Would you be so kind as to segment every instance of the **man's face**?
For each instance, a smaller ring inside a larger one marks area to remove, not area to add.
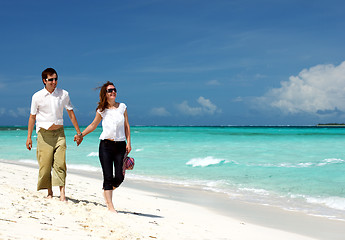
[[[51,93],[54,91],[57,85],[57,76],[54,72],[54,74],[50,75],[47,76],[47,78],[43,80],[45,84],[45,88]]]

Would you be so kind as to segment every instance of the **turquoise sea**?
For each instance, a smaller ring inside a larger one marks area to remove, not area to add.
[[[135,169],[127,172],[125,177],[156,182],[163,182],[191,186],[225,194],[231,199],[238,199],[243,201],[275,206],[288,210],[304,212],[308,214],[323,216],[328,218],[345,220],[345,128],[297,127],[150,127],[131,127],[132,143],[133,150],[130,155],[135,158]],[[65,130],[68,142],[67,159],[68,168],[90,171],[101,171],[98,156],[98,139],[102,128],[98,128],[86,137],[78,148],[72,139],[76,131],[68,126]],[[26,127],[0,127],[0,160],[17,161],[36,164],[36,142],[32,151],[28,151],[25,147],[27,132]]]

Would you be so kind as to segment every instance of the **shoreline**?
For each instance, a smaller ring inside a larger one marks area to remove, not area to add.
[[[150,181],[141,180],[125,179],[123,186],[134,189],[144,190],[145,192],[156,193],[158,197],[200,206],[227,217],[239,219],[240,221],[262,226],[299,234],[318,239],[330,240],[331,239],[343,240],[345,233],[345,221],[331,219],[321,216],[313,216],[301,212],[284,210],[278,207],[268,206],[231,199],[225,193],[218,193],[201,189],[194,187],[190,187],[169,183],[154,183]],[[88,176],[90,177],[97,178],[97,173]],[[333,239],[330,235],[330,232],[335,233]],[[70,171],[77,174],[76,170]],[[83,174],[89,174],[86,170]]]
[[[172,201],[174,205],[183,205],[189,209],[195,208],[199,209],[200,214],[207,212],[207,217],[218,219],[222,222],[220,225],[225,224],[225,228],[221,228],[223,232],[219,232],[211,239],[229,239],[223,237],[228,235],[230,239],[249,239],[244,236],[252,232],[253,238],[258,239],[255,233],[259,229],[263,231],[266,239],[268,235],[283,234],[275,239],[304,239],[337,240],[343,239],[345,232],[345,222],[341,221],[327,219],[323,217],[311,216],[301,213],[287,211],[273,207],[246,203],[227,198],[225,194],[210,192],[205,190],[182,186],[164,183],[156,183],[129,179],[125,179],[124,183],[117,191],[124,195],[128,192],[139,192],[139,195],[130,198],[135,202],[144,198],[148,197],[150,202],[158,202],[156,203],[145,203],[142,209],[152,204],[154,209],[159,202]],[[76,178],[84,178],[87,184],[92,186],[99,193],[90,196],[98,198],[93,204],[97,203],[99,208],[104,210],[105,206],[101,194],[101,186],[102,176],[98,173],[92,173],[84,171],[68,170],[66,193],[67,197],[71,196],[71,202],[81,203],[73,195],[76,190],[73,185]],[[3,169],[12,165],[14,169],[19,168],[29,169],[35,175],[30,177],[33,186],[30,186],[31,191],[41,194],[45,191],[36,192],[37,167],[33,165],[24,163],[0,160],[0,165]],[[179,215],[183,213],[184,219],[191,218],[191,222],[201,222],[203,226],[206,223],[194,216],[195,212],[188,213],[181,211],[173,214]],[[248,228],[249,233],[241,233],[238,238],[232,236],[232,231]],[[127,206],[130,210],[125,209],[121,212],[130,217],[137,216],[130,208],[134,205],[131,204]],[[159,215],[144,213],[143,215],[151,216],[154,219],[159,219]],[[157,239],[174,239],[165,237],[164,230]],[[185,234],[189,234],[193,235],[193,233],[188,233],[190,226],[185,223]],[[89,197],[87,192],[82,197],[86,202]],[[196,231],[195,240],[201,232]],[[227,226],[233,226],[236,230],[230,228]],[[208,231],[215,230],[209,227]],[[171,236],[168,230],[167,236]],[[146,239],[143,235],[140,239]],[[216,220],[214,224],[220,223]],[[114,201],[116,206],[116,197]],[[152,211],[156,212],[157,208]],[[164,211],[160,208],[160,212]],[[298,235],[298,237],[291,237]]]
[[[284,125],[134,125],[131,127],[136,128],[164,128],[168,127],[175,128],[205,128],[203,127],[210,128],[319,128],[326,127],[324,128],[331,127],[341,127],[345,128],[345,124],[317,124],[295,125],[291,125],[288,124]],[[1,127],[0,125],[0,130],[14,129],[18,129],[27,130],[27,126],[25,125],[2,125]],[[64,125],[65,130],[66,129],[74,129],[73,125]],[[88,127],[86,126],[88,125],[82,125],[79,127],[84,128]],[[97,128],[101,128],[99,125]]]

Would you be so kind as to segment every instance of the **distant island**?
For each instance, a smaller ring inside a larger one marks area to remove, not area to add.
[[[345,123],[328,123],[322,124],[324,123],[320,123],[316,125],[319,127],[345,127]]]

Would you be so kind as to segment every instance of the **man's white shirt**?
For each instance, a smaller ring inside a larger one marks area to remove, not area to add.
[[[40,128],[49,129],[53,124],[58,125],[63,125],[63,109],[70,110],[74,110],[70,100],[68,92],[62,89],[57,88],[50,94],[44,87],[43,89],[35,93],[32,98],[30,115],[36,115],[36,132],[38,132]]]

